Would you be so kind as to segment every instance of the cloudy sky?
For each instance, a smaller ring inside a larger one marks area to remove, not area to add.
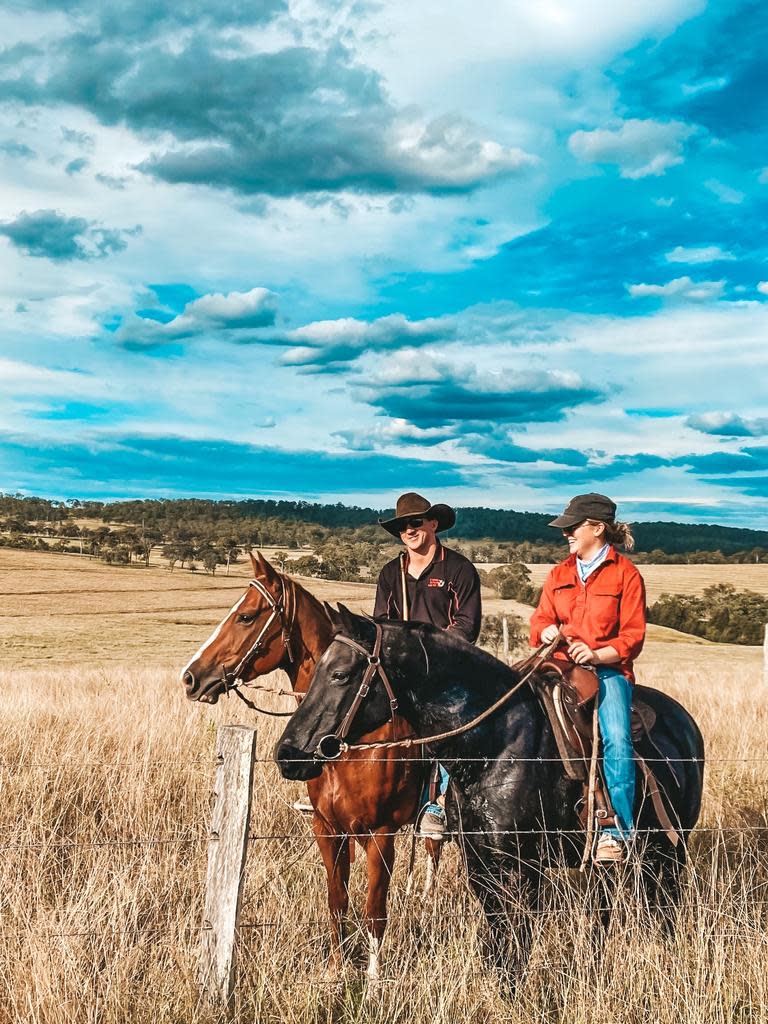
[[[385,0],[122,1],[114,11],[96,0],[0,0],[4,30],[0,62],[0,489],[58,497],[281,496],[390,506],[398,492],[416,488],[436,500],[550,511],[581,490],[601,490],[616,498],[625,516],[764,526],[768,479],[768,166],[767,13],[761,1],[646,0],[640,5],[604,0]]]

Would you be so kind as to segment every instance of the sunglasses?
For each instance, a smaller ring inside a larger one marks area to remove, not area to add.
[[[585,524],[586,520],[569,527],[562,528],[562,533],[567,536],[573,534]]]
[[[409,529],[417,529],[421,528],[424,522],[424,518],[410,518],[403,522],[400,527],[400,533],[405,532]]]

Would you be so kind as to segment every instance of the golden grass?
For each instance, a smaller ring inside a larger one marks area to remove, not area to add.
[[[199,1006],[195,974],[206,860],[206,835],[217,726],[254,720],[233,698],[211,708],[186,703],[176,672],[233,602],[244,579],[113,568],[60,556],[41,556],[34,573],[28,554],[1,551],[0,588],[9,617],[3,623],[4,649],[0,683],[3,717],[0,752],[2,778],[0,888],[0,1023],[5,1024],[211,1024],[216,1016]],[[281,723],[258,720],[258,763],[252,805],[252,833],[280,838],[253,840],[249,850],[239,948],[243,970],[238,990],[236,1022],[447,1024],[482,1019],[490,1024],[684,1022],[758,1024],[768,1020],[768,832],[768,722],[762,699],[759,650],[652,640],[639,664],[641,681],[667,690],[693,710],[707,739],[709,759],[702,829],[694,838],[678,938],[668,945],[630,909],[615,922],[603,962],[594,959],[579,880],[556,875],[550,901],[556,913],[540,922],[530,967],[514,1003],[504,1002],[476,950],[481,916],[457,868],[457,850],[447,847],[434,899],[425,905],[403,894],[408,838],[400,838],[384,957],[384,982],[366,1001],[359,969],[352,965],[339,992],[326,984],[325,878],[307,826],[289,807],[301,787],[281,780],[269,757]],[[359,956],[365,945],[358,929],[364,873],[361,863],[354,865],[351,955]],[[343,586],[349,600],[369,591]]]

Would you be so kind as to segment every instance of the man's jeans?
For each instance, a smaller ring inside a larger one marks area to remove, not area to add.
[[[604,831],[618,838],[631,838],[634,828],[633,812],[635,788],[635,766],[631,736],[631,717],[632,685],[614,666],[598,666],[597,671],[599,679],[599,725],[603,746],[603,767],[608,793],[618,821],[619,828],[609,828]]]

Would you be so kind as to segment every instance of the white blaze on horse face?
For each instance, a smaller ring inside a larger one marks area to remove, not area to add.
[[[204,653],[207,649],[217,638],[220,634],[224,626],[245,600],[248,595],[246,591],[235,604],[214,630],[207,640],[201,646],[181,671],[180,675],[182,680],[192,664],[196,662]]]

